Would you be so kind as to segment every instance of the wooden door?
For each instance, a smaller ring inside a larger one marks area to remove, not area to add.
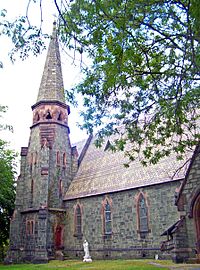
[[[55,247],[56,249],[60,249],[62,245],[62,227],[59,225],[57,225],[55,232]]]

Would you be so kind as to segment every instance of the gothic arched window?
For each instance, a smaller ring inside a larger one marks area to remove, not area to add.
[[[78,237],[82,236],[82,215],[81,208],[79,204],[77,204],[75,210],[75,236],[80,236]]]
[[[104,231],[105,235],[108,234],[112,234],[112,226],[111,211],[111,207],[109,201],[106,199],[104,206]]]
[[[149,232],[148,223],[148,208],[146,202],[146,201],[143,194],[142,193],[139,195],[138,204],[138,227],[141,238],[145,238],[148,232]]]

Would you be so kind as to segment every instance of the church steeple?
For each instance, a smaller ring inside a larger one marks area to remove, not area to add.
[[[64,103],[65,103],[64,89],[62,73],[60,56],[58,40],[57,37],[56,24],[54,21],[53,30],[53,31],[50,42],[47,55],[41,82],[37,99],[37,103],[43,101],[58,101]]]

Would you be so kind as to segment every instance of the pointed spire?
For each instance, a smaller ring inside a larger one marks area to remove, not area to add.
[[[60,56],[58,40],[57,37],[56,24],[54,21],[53,26],[53,31],[50,42],[46,59],[45,65],[41,82],[37,99],[37,102],[44,101],[58,101],[64,103],[65,103],[64,89],[62,73]]]

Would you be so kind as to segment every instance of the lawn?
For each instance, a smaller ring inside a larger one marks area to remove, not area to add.
[[[85,263],[79,260],[72,260],[58,261],[54,260],[56,261],[51,261],[47,264],[28,264],[8,265],[4,265],[0,264],[0,270],[47,270],[45,269],[54,270],[78,270],[76,269],[83,270],[107,270],[105,269],[114,270],[155,270],[157,269],[168,270],[173,268],[182,270],[184,269],[200,269],[197,265],[193,265],[191,268],[187,265],[176,265],[169,261],[141,260],[109,260],[105,261],[101,260],[94,261],[91,263]]]

